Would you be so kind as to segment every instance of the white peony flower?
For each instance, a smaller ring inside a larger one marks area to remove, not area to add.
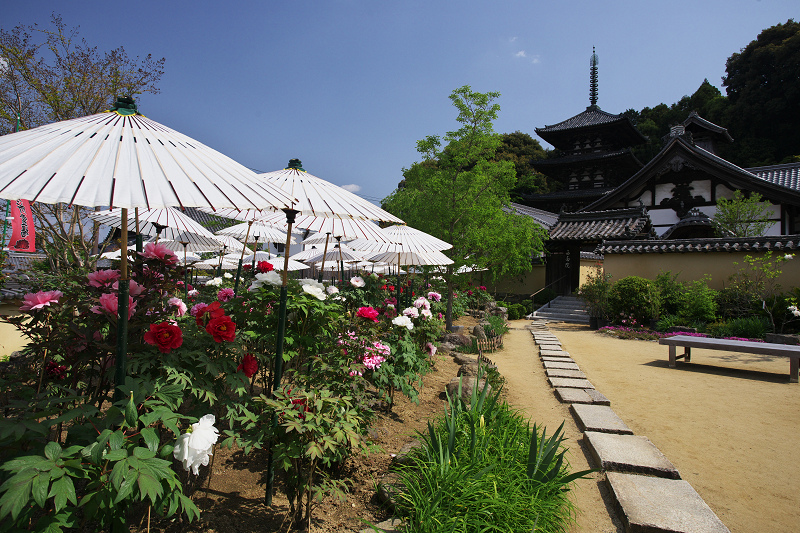
[[[221,277],[217,277],[210,279],[204,283],[207,286],[219,286],[222,284],[222,280],[223,281]]]
[[[226,279],[232,279],[233,277],[232,273],[226,272],[223,275],[223,277]]]
[[[798,310],[797,306],[789,306],[788,309],[794,316],[800,316],[800,310]]]
[[[313,296],[322,301],[326,299],[326,295],[323,289],[309,284],[302,285],[303,291]]]
[[[219,431],[214,427],[215,419],[214,415],[209,414],[204,416],[196,423],[192,424],[191,428],[185,433],[180,435],[177,440],[173,453],[174,458],[182,462],[185,470],[187,471],[191,470],[193,474],[198,475],[200,465],[207,466],[209,463],[209,457],[212,453],[213,445],[217,442],[219,435]]]
[[[794,258],[794,254],[786,254],[784,257],[785,260],[790,260]]]
[[[326,290],[324,284],[314,279],[305,278],[298,281],[303,286],[309,285],[310,286],[317,288],[322,291]]]
[[[339,293],[339,289],[336,287],[332,285],[330,286],[329,286],[325,289],[328,295],[333,295]]]
[[[393,319],[392,322],[393,324],[398,326],[405,327],[409,330],[413,330],[413,324],[411,320],[408,316],[403,315],[399,315],[399,316]]]
[[[255,275],[255,280],[247,290],[252,291],[259,288],[265,284],[276,286],[282,285],[282,278],[280,274],[275,271],[271,271],[266,273],[259,273]]]
[[[419,316],[419,310],[415,307],[409,307],[405,309],[404,309],[402,313],[404,315],[411,318],[418,318]]]
[[[423,309],[420,311],[420,315],[425,319],[431,318],[432,316],[432,312],[428,309]]]
[[[350,284],[357,288],[360,288],[365,286],[365,281],[359,276],[355,276],[350,279]]]

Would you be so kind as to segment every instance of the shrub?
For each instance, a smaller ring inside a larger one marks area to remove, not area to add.
[[[656,330],[660,332],[665,332],[670,330],[671,328],[679,326],[687,326],[687,323],[685,319],[680,317],[679,315],[670,314],[668,315],[664,315],[659,318],[656,325]]]
[[[658,289],[650,280],[636,276],[628,276],[615,283],[610,291],[609,302],[613,321],[618,322],[632,318],[638,323],[644,323],[653,318],[657,318],[653,313],[654,306],[657,314],[658,304],[653,300],[657,299]]]
[[[502,335],[508,332],[508,327],[502,317],[494,315],[486,316],[487,325],[484,325],[484,330],[486,331],[487,337],[494,337]]]
[[[680,314],[689,324],[706,323],[711,322],[715,320],[717,307],[716,296],[718,292],[713,289],[709,288],[705,280],[697,280],[691,282],[686,285],[685,299],[685,305]]]
[[[680,311],[685,305],[685,285],[677,280],[678,273],[673,275],[670,271],[665,272],[661,271],[653,282],[659,290],[661,303],[661,313],[668,315],[678,315]]]
[[[584,302],[588,309],[590,316],[606,319],[610,319],[610,310],[609,299],[612,285],[610,281],[611,275],[603,273],[602,269],[599,265],[593,274],[590,274],[587,281],[579,288],[578,295]]]
[[[526,310],[526,314],[531,313],[534,311],[534,304],[533,300],[527,299],[525,299],[520,302]]]
[[[766,318],[753,316],[738,318],[725,322],[719,322],[711,324],[707,327],[707,333],[715,337],[733,337],[753,339],[763,339],[769,328],[769,324]]]
[[[509,320],[518,320],[524,318],[527,313],[524,306],[520,304],[512,304],[508,306],[508,316]]]

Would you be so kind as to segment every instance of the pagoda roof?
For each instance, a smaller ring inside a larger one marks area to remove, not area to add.
[[[611,192],[584,208],[585,210],[608,209],[618,202],[630,197],[636,196],[636,192],[646,186],[649,181],[655,179],[673,164],[690,163],[699,170],[744,190],[756,192],[768,199],[773,199],[781,203],[800,205],[800,189],[791,188],[762,178],[694,144],[684,136],[674,136],[659,153],[638,172]],[[765,171],[765,175],[780,175],[776,172],[772,174]]]
[[[540,166],[555,167],[553,166],[582,165],[595,161],[609,161],[630,160],[626,162],[633,163],[637,168],[641,168],[643,165],[628,147],[616,151],[600,152],[592,152],[566,155],[549,159],[536,160],[531,163],[534,167]]]
[[[646,209],[641,207],[602,211],[565,213],[560,214],[558,222],[550,231],[550,240],[568,240],[572,241],[629,239],[639,237],[644,237],[650,234],[650,219]]]
[[[565,150],[571,148],[566,144],[577,134],[594,130],[607,130],[609,137],[614,137],[620,146],[632,146],[644,143],[647,139],[637,130],[629,118],[622,114],[615,115],[604,111],[595,105],[591,105],[584,111],[568,119],[556,124],[535,129],[537,134],[552,145]]]
[[[714,136],[732,144],[733,139],[726,128],[717,125],[701,117],[696,111],[692,111],[684,122],[682,123],[686,130],[694,133],[700,130],[704,130],[710,133]]]

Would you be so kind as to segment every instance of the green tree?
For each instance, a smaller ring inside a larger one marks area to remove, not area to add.
[[[740,143],[737,156],[732,161],[742,166],[753,166],[776,163],[800,154],[800,74],[800,23],[790,19],[784,24],[778,24],[764,30],[740,52],[732,54],[726,64],[726,76],[722,79],[729,101],[728,120],[732,134]]]
[[[510,203],[509,192],[516,182],[514,163],[509,160],[498,160],[497,153],[503,138],[493,131],[493,123],[501,106],[494,101],[500,96],[497,92],[483,93],[474,92],[468,85],[453,91],[449,98],[458,111],[457,121],[461,124],[460,129],[446,133],[443,139],[438,136],[429,136],[417,142],[417,149],[423,160],[404,170],[404,187],[397,189],[383,201],[384,208],[407,221],[409,225],[431,234],[452,244],[453,248],[445,252],[455,263],[447,267],[445,276],[448,292],[446,322],[448,327],[452,325],[452,298],[458,268],[468,265],[489,268],[493,277],[523,272],[531,269],[531,254],[541,250],[544,233],[531,219],[506,213],[502,208]]]
[[[712,223],[718,235],[722,237],[732,236],[741,237],[761,236],[772,223],[769,219],[769,202],[762,202],[761,194],[753,193],[746,197],[741,190],[736,190],[731,199],[722,198],[718,199],[716,212],[712,218]]]
[[[0,136],[14,131],[19,117],[22,128],[29,129],[49,123],[98,113],[111,108],[117,96],[159,92],[158,83],[162,75],[165,59],[155,60],[149,55],[142,59],[129,57],[122,47],[103,53],[78,36],[78,28],[68,29],[59,15],[53,14],[50,27],[46,28],[19,25],[10,30],[0,29]],[[62,204],[55,205],[36,203],[31,205],[35,220],[38,246],[46,251],[54,270],[69,264],[85,265],[89,255],[100,247],[99,225],[86,222],[87,208]],[[7,204],[3,201],[0,208],[4,213]]]
[[[514,163],[516,175],[516,183],[510,192],[513,200],[519,199],[521,194],[541,194],[550,192],[551,188],[546,177],[535,170],[532,164],[534,160],[546,159],[547,154],[538,141],[526,133],[516,131],[512,133],[506,133],[501,135],[502,142],[496,153],[495,159],[499,161],[510,161]]]

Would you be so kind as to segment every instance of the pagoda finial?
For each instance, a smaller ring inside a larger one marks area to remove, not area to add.
[[[590,103],[591,107],[596,107],[598,99],[598,64],[599,62],[597,54],[595,52],[595,47],[593,47],[593,52],[590,61]]]

